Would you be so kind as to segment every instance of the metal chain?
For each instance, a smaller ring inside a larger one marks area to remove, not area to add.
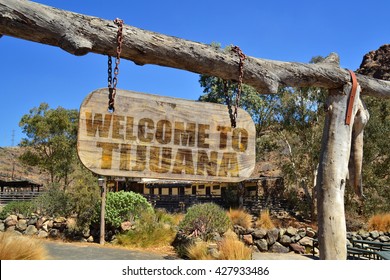
[[[117,45],[115,63],[114,73],[114,77],[112,80],[112,60],[110,56],[109,55],[108,66],[108,79],[109,95],[108,110],[112,112],[116,111],[115,110],[115,104],[116,88],[118,81],[119,69],[121,50],[122,52],[123,34],[123,20],[117,18],[113,22],[118,26],[117,37]]]
[[[229,114],[231,121],[231,126],[235,129],[238,116],[238,109],[242,91],[243,74],[244,74],[243,68],[244,66],[244,61],[246,58],[246,56],[238,46],[233,46],[231,50],[233,52],[237,53],[239,57],[239,77],[237,87],[237,93],[235,103],[234,112],[232,112],[231,103],[231,99],[229,95],[228,94],[228,90],[226,81],[224,81],[224,89],[226,101],[228,108]]]

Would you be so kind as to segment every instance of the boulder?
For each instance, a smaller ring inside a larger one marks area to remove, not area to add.
[[[120,228],[121,226],[121,230],[123,231],[127,231],[131,229],[132,223],[129,221],[124,221],[126,222],[122,222]]]
[[[268,244],[266,240],[264,239],[258,239],[260,240],[255,240],[254,242],[255,246],[259,249],[260,252],[267,252],[268,250]]]
[[[269,245],[273,245],[277,240],[278,239],[279,231],[277,228],[273,228],[273,229],[267,231],[267,235],[266,238]]]
[[[38,221],[37,217],[33,217],[28,220],[28,225],[36,225],[37,221]]]
[[[64,217],[56,217],[55,219],[54,217],[54,222],[57,223],[65,223],[66,222],[66,218]]]
[[[276,242],[270,247],[269,251],[275,253],[287,253],[289,252],[289,248],[288,248],[284,246],[278,242]]]
[[[242,238],[243,242],[247,245],[252,245],[253,243],[253,238],[251,234],[246,234],[242,236]]]
[[[375,231],[372,231],[369,233],[372,238],[375,239],[376,239],[380,236],[378,231],[374,230]]]
[[[44,230],[40,229],[38,232],[38,238],[47,238],[48,237],[48,233]]]
[[[312,229],[307,229],[306,232],[306,236],[313,238],[316,236],[316,232]]]
[[[292,237],[291,238],[292,243],[296,243],[303,238],[299,235],[297,234]]]
[[[17,222],[17,216],[15,215],[11,215],[7,217],[4,222],[7,228],[8,227],[16,226]]]
[[[24,233],[27,235],[34,235],[36,234],[38,230],[37,229],[34,225],[28,225]]]
[[[297,234],[302,237],[302,238],[306,236],[306,229],[302,228],[300,229],[298,229]]]
[[[28,223],[27,225],[27,220],[25,219],[19,219],[16,225],[16,229],[20,231],[23,231],[27,229]]]
[[[301,254],[305,254],[306,252],[305,247],[299,244],[296,243],[292,243],[289,245],[293,252],[294,251],[296,253]]]
[[[265,229],[261,228],[260,229],[256,229],[253,233],[252,231],[252,237],[253,235],[254,239],[261,239],[265,237],[267,233],[267,231]]]
[[[94,242],[94,239],[92,235],[87,238],[87,242],[92,243]]]
[[[302,238],[299,242],[299,244],[306,247],[307,246],[313,246],[313,239],[306,236],[307,237]]]
[[[289,226],[286,231],[287,235],[289,235],[291,237],[296,235],[297,233],[297,229],[291,226]]]
[[[283,235],[279,240],[279,244],[280,243],[285,246],[289,246],[292,242],[291,241],[291,237],[287,235]]]
[[[25,219],[25,216],[22,214],[17,214],[17,219]]]
[[[54,228],[50,230],[49,235],[50,237],[55,238],[59,237],[59,231],[58,229],[54,229]]]
[[[388,236],[382,235],[384,236],[380,236],[378,240],[381,242],[388,243],[386,242],[390,242],[390,237]]]
[[[5,225],[2,221],[0,224],[0,232],[4,232],[5,230]]]

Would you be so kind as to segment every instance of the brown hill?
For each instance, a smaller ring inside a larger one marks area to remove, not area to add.
[[[9,181],[13,180],[17,181],[26,180],[39,184],[44,184],[48,181],[48,177],[40,172],[38,168],[24,165],[19,161],[19,157],[23,152],[25,148],[17,147],[0,147],[0,180]]]

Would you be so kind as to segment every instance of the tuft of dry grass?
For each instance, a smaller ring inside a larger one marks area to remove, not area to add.
[[[269,210],[267,208],[266,210],[263,210],[260,212],[260,216],[256,222],[256,226],[259,227],[266,229],[271,229],[275,227],[275,226],[270,216]]]
[[[250,260],[252,256],[252,252],[250,248],[245,246],[245,244],[239,240],[237,236],[234,232],[229,231],[224,234],[224,237],[221,242],[219,242],[217,247],[218,253],[213,256],[209,250],[209,243],[203,241],[197,242],[193,244],[187,248],[187,256],[192,260]]]
[[[382,214],[378,214],[371,217],[368,222],[368,229],[371,230],[375,230],[387,232],[390,232],[390,213],[386,213]]]
[[[219,246],[219,250],[220,254],[219,259],[222,260],[251,260],[252,256],[252,252],[250,248],[245,246],[244,242],[239,241],[237,237],[233,235],[227,235],[221,242]]]
[[[227,213],[227,214],[233,225],[238,225],[246,229],[252,227],[252,217],[250,214],[243,210],[239,209],[230,209]]]
[[[44,260],[48,258],[48,255],[44,247],[40,241],[29,237],[16,235],[17,234],[5,232],[7,233],[0,233],[0,260]]]
[[[192,260],[214,260],[214,258],[209,254],[208,247],[208,243],[203,241],[199,241],[201,242],[196,242],[188,247],[186,250],[187,252],[187,256]]]

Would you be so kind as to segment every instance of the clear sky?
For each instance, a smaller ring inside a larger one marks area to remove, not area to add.
[[[111,20],[121,18],[127,24],[140,28],[193,41],[205,43],[220,42],[223,48],[228,45],[238,45],[246,55],[255,57],[276,60],[307,63],[314,55],[326,56],[332,52],[339,53],[342,67],[356,70],[367,52],[378,49],[381,45],[390,43],[390,24],[389,20],[390,0],[355,1],[331,0],[322,1],[308,0],[254,0],[224,1],[202,0],[193,1],[173,0],[156,1],[146,0],[133,1],[129,0],[34,0],[37,2],[58,8]],[[85,96],[93,90],[107,86],[107,57],[93,53],[78,58],[58,48],[4,36],[0,40],[0,93],[2,104],[0,111],[1,124],[0,133],[0,146],[17,145],[24,136],[18,124],[22,116],[42,102],[47,102],[51,108],[63,107],[69,109],[78,109]],[[150,65],[136,66],[133,62],[123,60],[120,65],[118,88],[196,100],[203,93],[199,83],[199,75],[185,71]]]

